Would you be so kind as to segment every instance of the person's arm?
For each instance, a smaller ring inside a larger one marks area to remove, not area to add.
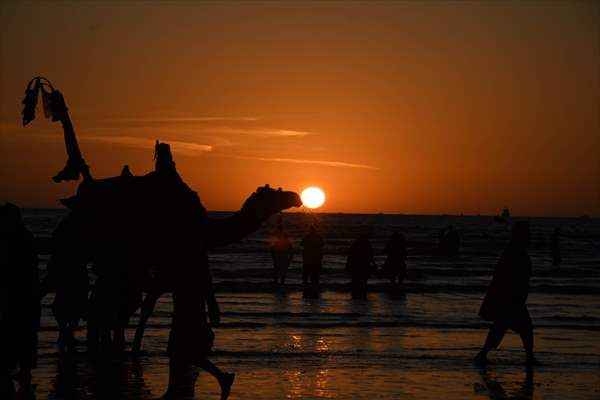
[[[27,231],[27,249],[26,249],[28,260],[28,266],[31,273],[30,279],[33,285],[31,296],[37,296],[41,302],[40,293],[40,288],[41,284],[39,280],[39,274],[38,265],[39,261],[36,247],[35,240],[32,234]]]
[[[215,294],[212,281],[212,277],[209,273],[208,281],[207,294],[208,315],[212,326],[218,326],[220,323],[220,310]]]
[[[516,268],[515,274],[514,291],[513,300],[514,304],[521,305],[526,303],[528,296],[530,275],[531,273],[531,263],[530,259],[528,255],[523,255],[518,261],[514,267]]]
[[[378,267],[374,259],[374,253],[372,247],[369,242],[368,249],[368,254],[369,260],[371,267],[374,272],[377,271]]]

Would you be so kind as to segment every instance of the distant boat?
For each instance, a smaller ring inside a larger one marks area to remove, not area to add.
[[[497,222],[508,222],[510,219],[510,213],[509,209],[505,207],[500,215],[494,216],[494,221]]]

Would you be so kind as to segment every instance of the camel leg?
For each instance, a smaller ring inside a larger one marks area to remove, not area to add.
[[[162,291],[149,291],[144,299],[140,312],[140,318],[137,326],[135,335],[134,340],[132,344],[132,353],[135,355],[139,354],[146,325],[149,318],[152,314],[158,300],[162,294]]]

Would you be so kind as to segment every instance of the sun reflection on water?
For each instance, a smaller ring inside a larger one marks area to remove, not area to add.
[[[329,350],[329,348],[328,344],[325,340],[324,338],[320,338],[317,340],[316,347],[317,351],[321,352],[325,352]]]

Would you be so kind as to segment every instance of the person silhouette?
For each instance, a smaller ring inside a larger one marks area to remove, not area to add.
[[[520,221],[513,224],[511,240],[505,249],[495,269],[493,278],[480,308],[479,314],[482,319],[493,322],[483,346],[475,358],[476,363],[483,365],[487,362],[487,355],[490,350],[495,348],[499,345],[508,329],[515,331],[520,335],[526,354],[526,364],[532,366],[538,363],[533,354],[534,345],[533,326],[526,304],[529,288],[529,282],[531,275],[531,262],[528,252],[528,248],[530,241],[530,224],[525,221]]]
[[[59,224],[52,237],[52,256],[47,266],[47,275],[41,283],[40,297],[43,298],[52,288],[56,289],[52,306],[52,310],[59,327],[59,334],[57,342],[60,351],[66,351],[70,353],[76,352],[76,343],[74,335],[78,327],[80,319],[88,312],[88,305],[89,279],[87,269],[87,263],[83,262],[85,249],[79,240],[67,233],[77,223],[72,216],[67,216]],[[62,237],[70,237],[72,241],[63,241]]]
[[[119,249],[115,246],[107,246],[102,252],[94,261],[92,265],[92,270],[96,276],[96,280],[92,289],[88,304],[87,333],[87,339],[88,349],[94,351],[99,349],[103,350],[108,349],[113,344],[113,340],[111,336],[111,331],[117,327],[119,312],[121,307],[121,303],[120,254]]]
[[[438,231],[438,244],[439,252],[442,257],[447,255],[447,242],[445,238],[446,236],[446,228],[440,228]]]
[[[20,381],[21,389],[31,386],[31,370],[37,366],[37,337],[40,321],[40,301],[38,273],[38,260],[33,236],[23,224],[20,209],[11,203],[7,203],[0,207],[0,309],[0,345],[2,349],[2,356],[0,357],[2,386],[8,383],[12,384],[11,376],[19,364],[20,370],[16,377]]]
[[[551,242],[552,262],[554,266],[558,267],[562,263],[561,250],[561,230],[558,226],[554,231]]]
[[[444,238],[446,249],[446,255],[451,257],[455,257],[459,255],[460,245],[460,236],[457,230],[452,226],[454,225],[449,225],[445,232]]]
[[[306,287],[310,279],[310,283],[315,286],[319,284],[322,265],[323,251],[324,241],[317,231],[316,225],[314,224],[310,226],[308,234],[303,238],[301,245],[303,248],[303,260],[302,271],[303,283]]]
[[[351,291],[353,299],[367,299],[367,287],[368,279],[371,273],[376,271],[377,267],[374,261],[373,251],[367,234],[363,232],[359,236],[357,240],[353,243],[349,251],[346,267],[347,271],[351,274]]]
[[[397,284],[401,284],[406,276],[406,261],[407,255],[406,240],[403,234],[395,231],[390,238],[384,250],[387,255],[386,261],[383,266],[383,271],[389,276],[391,285],[396,284],[396,278],[397,280]]]
[[[292,247],[287,232],[284,231],[282,217],[280,214],[277,218],[277,226],[275,230],[272,234],[271,243],[271,253],[273,261],[274,271],[274,282],[276,285],[279,281],[283,285],[285,282],[287,272],[293,256]]]
[[[216,378],[221,388],[221,399],[226,400],[229,395],[235,377],[234,373],[224,373],[208,359],[214,344],[214,334],[207,320],[206,310],[208,306],[208,315],[211,324],[217,326],[220,322],[220,312],[214,291],[206,254],[197,252],[193,245],[199,243],[198,235],[188,234],[179,241],[175,250],[174,261],[176,266],[189,270],[186,275],[175,274],[175,284],[178,290],[173,293],[175,308],[167,352],[171,360],[169,367],[169,385],[162,399],[176,399],[182,397],[193,397],[195,376],[190,377],[187,365],[191,363],[208,372]],[[182,317],[182,310],[186,315],[189,311],[194,313],[194,320],[189,320],[186,316]],[[193,302],[184,300],[200,301],[202,307],[196,307]]]

